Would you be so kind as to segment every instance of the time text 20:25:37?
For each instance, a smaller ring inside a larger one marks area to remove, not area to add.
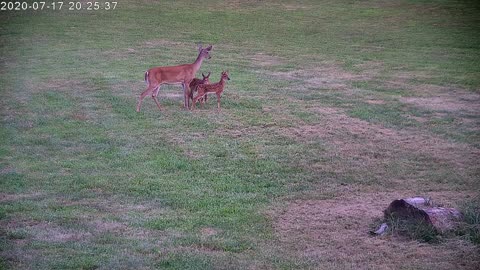
[[[67,2],[59,1],[45,2],[47,1],[20,2],[22,1],[2,1],[0,4],[0,11],[15,11],[38,10],[65,10],[74,11],[85,10],[89,11],[102,10],[115,10],[117,6],[118,2],[114,1],[90,1],[86,2],[72,1]]]

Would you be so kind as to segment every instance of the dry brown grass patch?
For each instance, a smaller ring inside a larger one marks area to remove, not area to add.
[[[307,88],[341,90],[347,90],[351,88],[350,83],[356,81],[362,81],[370,79],[373,76],[367,71],[356,73],[346,71],[331,63],[321,63],[317,66],[312,68],[294,70],[292,71],[277,71],[273,72],[269,71],[263,71],[268,75],[276,77],[283,80],[291,80],[289,81],[299,80],[303,81],[302,87]]]
[[[391,236],[373,237],[368,234],[374,224],[375,220],[383,217],[383,211],[392,200],[413,195],[409,192],[371,192],[352,194],[348,187],[340,192],[335,199],[323,200],[298,200],[290,202],[274,218],[274,227],[281,244],[288,250],[296,255],[316,262],[325,269],[334,266],[347,269],[398,269],[399,264],[409,268],[422,267],[440,269],[474,269],[480,262],[480,256],[476,247],[472,244],[458,240],[447,241],[438,245],[432,245],[409,241],[401,241]],[[437,192],[424,194],[435,198],[445,199],[447,203],[454,204],[454,201],[469,196],[464,193],[449,192],[443,195]]]
[[[301,125],[297,127],[280,129],[281,133],[299,141],[312,141],[320,139],[328,144],[330,151],[333,151],[347,159],[356,159],[360,165],[370,165],[390,161],[398,156],[412,154],[427,156],[436,162],[450,164],[459,169],[479,167],[475,160],[480,160],[480,150],[467,144],[450,142],[443,138],[415,130],[396,130],[348,116],[341,110],[332,108],[325,108],[320,107],[311,109],[319,114],[320,122],[312,125]]]
[[[4,202],[15,201],[26,199],[31,199],[38,198],[44,195],[43,193],[39,192],[34,192],[32,193],[22,193],[16,194],[0,193],[0,202]],[[1,175],[4,172],[0,172]]]
[[[278,57],[262,53],[257,53],[253,55],[252,54],[251,59],[254,65],[262,67],[266,67],[279,65],[282,64],[283,61]]]
[[[219,230],[211,227],[205,227],[200,230],[200,234],[202,238],[208,238],[217,235],[219,232]]]
[[[65,228],[49,223],[45,223],[43,222],[31,227],[27,227],[28,230],[31,230],[35,240],[43,241],[48,242],[57,242],[78,241],[83,241],[87,240],[93,235],[89,232],[85,232],[72,229]]]
[[[480,95],[472,93],[443,93],[435,96],[423,97],[409,97],[401,98],[400,101],[405,103],[412,104],[419,107],[430,110],[435,111],[455,112],[462,111],[478,114],[480,111]]]

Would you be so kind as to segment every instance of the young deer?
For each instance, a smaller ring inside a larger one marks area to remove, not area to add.
[[[197,89],[199,85],[205,84],[209,84],[209,77],[211,73],[210,72],[206,75],[202,74],[203,79],[194,78],[190,83],[189,86],[190,89],[188,95],[189,93],[189,99],[191,99],[193,103],[193,96],[194,92],[197,92]],[[205,99],[204,99],[200,101],[203,102],[204,102]]]
[[[184,107],[189,108],[189,101],[188,95],[189,89],[189,85],[196,73],[200,68],[202,63],[205,58],[209,59],[211,58],[209,54],[213,47],[212,45],[204,49],[200,44],[199,49],[199,53],[197,58],[194,63],[175,66],[155,67],[150,69],[145,72],[145,81],[147,84],[147,88],[140,96],[137,104],[136,111],[139,112],[141,107],[142,101],[150,93],[158,108],[161,110],[157,97],[161,85],[166,84],[181,84],[183,88],[184,98]]]
[[[212,84],[206,84],[200,85],[197,87],[198,93],[196,97],[194,98],[193,103],[193,108],[195,108],[195,105],[197,101],[201,98],[205,96],[209,93],[215,93],[217,97],[217,109],[220,110],[220,97],[225,87],[226,81],[226,80],[230,80],[229,76],[228,71],[222,71],[220,81],[216,83]]]

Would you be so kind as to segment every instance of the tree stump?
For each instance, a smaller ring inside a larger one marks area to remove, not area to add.
[[[399,199],[392,202],[384,212],[385,218],[393,217],[394,218],[398,218],[404,220],[410,220],[421,221],[432,226],[438,233],[443,233],[455,229],[462,218],[462,214],[457,209],[453,208],[436,207],[432,205],[431,200],[421,197],[412,197],[414,198]]]

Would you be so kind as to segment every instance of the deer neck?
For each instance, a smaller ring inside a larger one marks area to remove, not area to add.
[[[197,58],[193,64],[194,74],[196,74],[196,73],[200,68],[204,59],[205,58],[200,55],[202,54],[199,54]]]
[[[224,84],[224,80],[223,79],[219,79],[221,80],[215,84],[218,86],[223,86]]]

